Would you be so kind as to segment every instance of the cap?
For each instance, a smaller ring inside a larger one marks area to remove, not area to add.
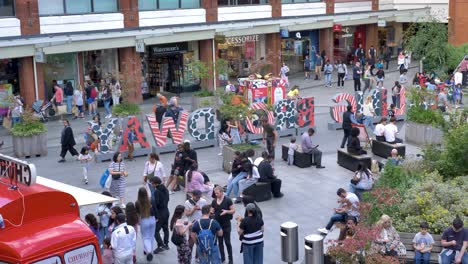
[[[253,212],[256,211],[256,207],[255,204],[251,203],[249,203],[248,205],[247,203],[246,210],[247,211]]]
[[[190,143],[190,140],[186,139],[185,138],[184,143]]]

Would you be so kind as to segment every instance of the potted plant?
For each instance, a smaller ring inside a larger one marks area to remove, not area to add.
[[[232,162],[234,159],[234,153],[237,151],[244,152],[248,150],[249,149],[253,149],[255,153],[253,160],[254,160],[258,157],[260,157],[263,149],[261,145],[260,144],[256,145],[247,143],[243,144],[229,145],[224,146],[222,151],[223,157],[223,170],[228,173],[230,173],[231,172]]]
[[[36,117],[31,113],[25,111],[22,117],[23,121],[17,124],[11,129],[13,145],[13,150],[16,157],[25,157],[47,155],[47,127]]]

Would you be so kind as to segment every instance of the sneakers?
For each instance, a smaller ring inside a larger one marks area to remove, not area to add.
[[[110,115],[106,115],[105,118],[108,119],[112,117],[112,114],[108,114]]]
[[[328,234],[329,230],[328,230],[325,228],[319,228],[318,231],[323,234]]]
[[[88,185],[86,184],[88,184],[88,179],[83,179],[84,184]]]
[[[146,255],[147,262],[148,260],[149,262],[152,261],[153,257],[154,256],[150,253]]]
[[[326,167],[319,165],[321,166],[316,166],[317,169],[322,169]]]
[[[218,153],[218,156],[222,156],[222,153]]]
[[[156,254],[160,253],[164,251],[163,247],[159,247],[157,248],[152,252],[155,254]]]
[[[168,245],[168,244],[165,245],[161,247],[165,250],[169,250],[170,249]]]
[[[63,159],[61,159],[57,162],[62,163],[66,162],[66,160],[62,158]]]
[[[175,192],[173,191],[169,191],[169,195],[175,194]]]

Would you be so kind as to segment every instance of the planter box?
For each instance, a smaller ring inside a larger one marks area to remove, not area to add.
[[[228,173],[230,173],[231,172],[232,162],[234,159],[234,154],[236,150],[230,146],[224,146],[222,152],[223,156],[223,170]],[[252,145],[252,149],[254,150],[255,154],[253,158],[254,161],[257,157],[260,157],[263,149],[262,149],[261,145]]]
[[[194,111],[200,108],[207,107],[211,107],[215,109],[219,109],[218,108],[221,103],[220,102],[220,98],[217,96],[200,97],[196,96],[192,96],[192,109],[190,110]]]
[[[405,125],[405,142],[412,143],[417,145],[436,144],[442,144],[443,140],[443,134],[442,130],[431,125],[415,123],[416,122],[407,121]]]
[[[13,150],[16,157],[20,158],[24,157],[37,156],[43,156],[47,155],[47,132],[39,135],[27,137],[20,137],[12,136],[13,146]]]

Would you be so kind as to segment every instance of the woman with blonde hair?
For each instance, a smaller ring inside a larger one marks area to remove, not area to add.
[[[401,242],[399,234],[393,226],[391,217],[387,215],[382,215],[380,219],[376,224],[376,225],[380,230],[379,234],[374,242],[374,248],[380,253],[389,256],[394,256],[394,257],[406,255],[406,249],[403,243]]]
[[[153,258],[152,252],[155,247],[154,238],[156,227],[156,223],[155,214],[150,202],[148,194],[145,187],[141,187],[138,191],[138,198],[135,204],[137,214],[140,220],[141,232],[143,242],[144,250],[144,254],[146,255],[147,261],[151,261]]]
[[[367,96],[365,99],[365,101],[363,107],[363,124],[366,125],[364,126],[370,130],[368,131],[374,131],[375,128],[373,123],[373,119],[376,114],[373,105],[371,96]]]

